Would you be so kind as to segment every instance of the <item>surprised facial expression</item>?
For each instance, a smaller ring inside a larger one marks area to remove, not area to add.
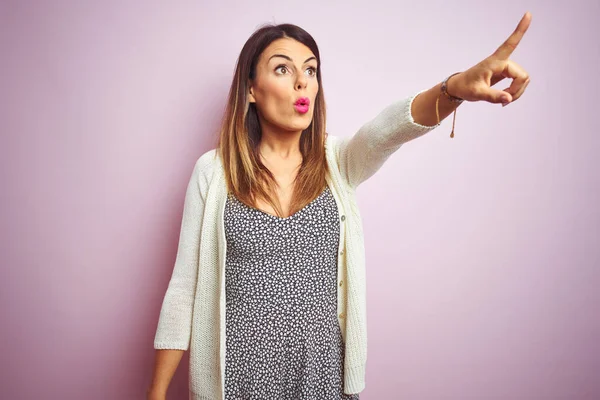
[[[293,39],[283,38],[274,41],[262,52],[257,63],[255,79],[250,84],[249,101],[255,103],[262,127],[279,131],[300,132],[307,128],[311,122],[314,109],[314,105],[319,86],[317,78],[317,61],[315,56],[307,46]],[[300,99],[300,104],[295,103]]]

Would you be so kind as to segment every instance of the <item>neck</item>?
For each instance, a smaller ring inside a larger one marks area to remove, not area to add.
[[[260,153],[267,157],[271,156],[275,156],[282,159],[293,159],[301,156],[300,147],[299,145],[301,134],[303,132],[279,134],[270,134],[263,132],[262,137],[259,143],[259,147]]]

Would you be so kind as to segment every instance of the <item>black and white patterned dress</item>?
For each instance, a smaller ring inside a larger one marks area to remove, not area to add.
[[[359,394],[347,395],[343,393],[344,344],[337,316],[337,257],[340,224],[337,205],[327,185],[322,193],[305,207],[289,217],[281,218],[248,206],[229,193],[224,218],[227,247],[225,280],[226,294],[226,337],[225,400],[320,400],[359,399]]]

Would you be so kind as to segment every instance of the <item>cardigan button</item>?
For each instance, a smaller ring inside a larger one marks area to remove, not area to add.
[[[340,313],[339,316],[340,318],[344,318],[345,317],[344,313]]]
[[[342,286],[343,282],[343,280],[341,280],[339,284],[339,286]]]
[[[342,215],[341,218],[342,221],[346,220],[345,219],[345,215]]]

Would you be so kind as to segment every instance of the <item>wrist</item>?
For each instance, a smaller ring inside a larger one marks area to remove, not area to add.
[[[461,80],[463,76],[464,72],[460,72],[449,77],[446,82],[446,93],[453,98],[462,100],[464,99],[461,95],[460,86],[461,88]],[[453,101],[458,101],[457,99]]]

